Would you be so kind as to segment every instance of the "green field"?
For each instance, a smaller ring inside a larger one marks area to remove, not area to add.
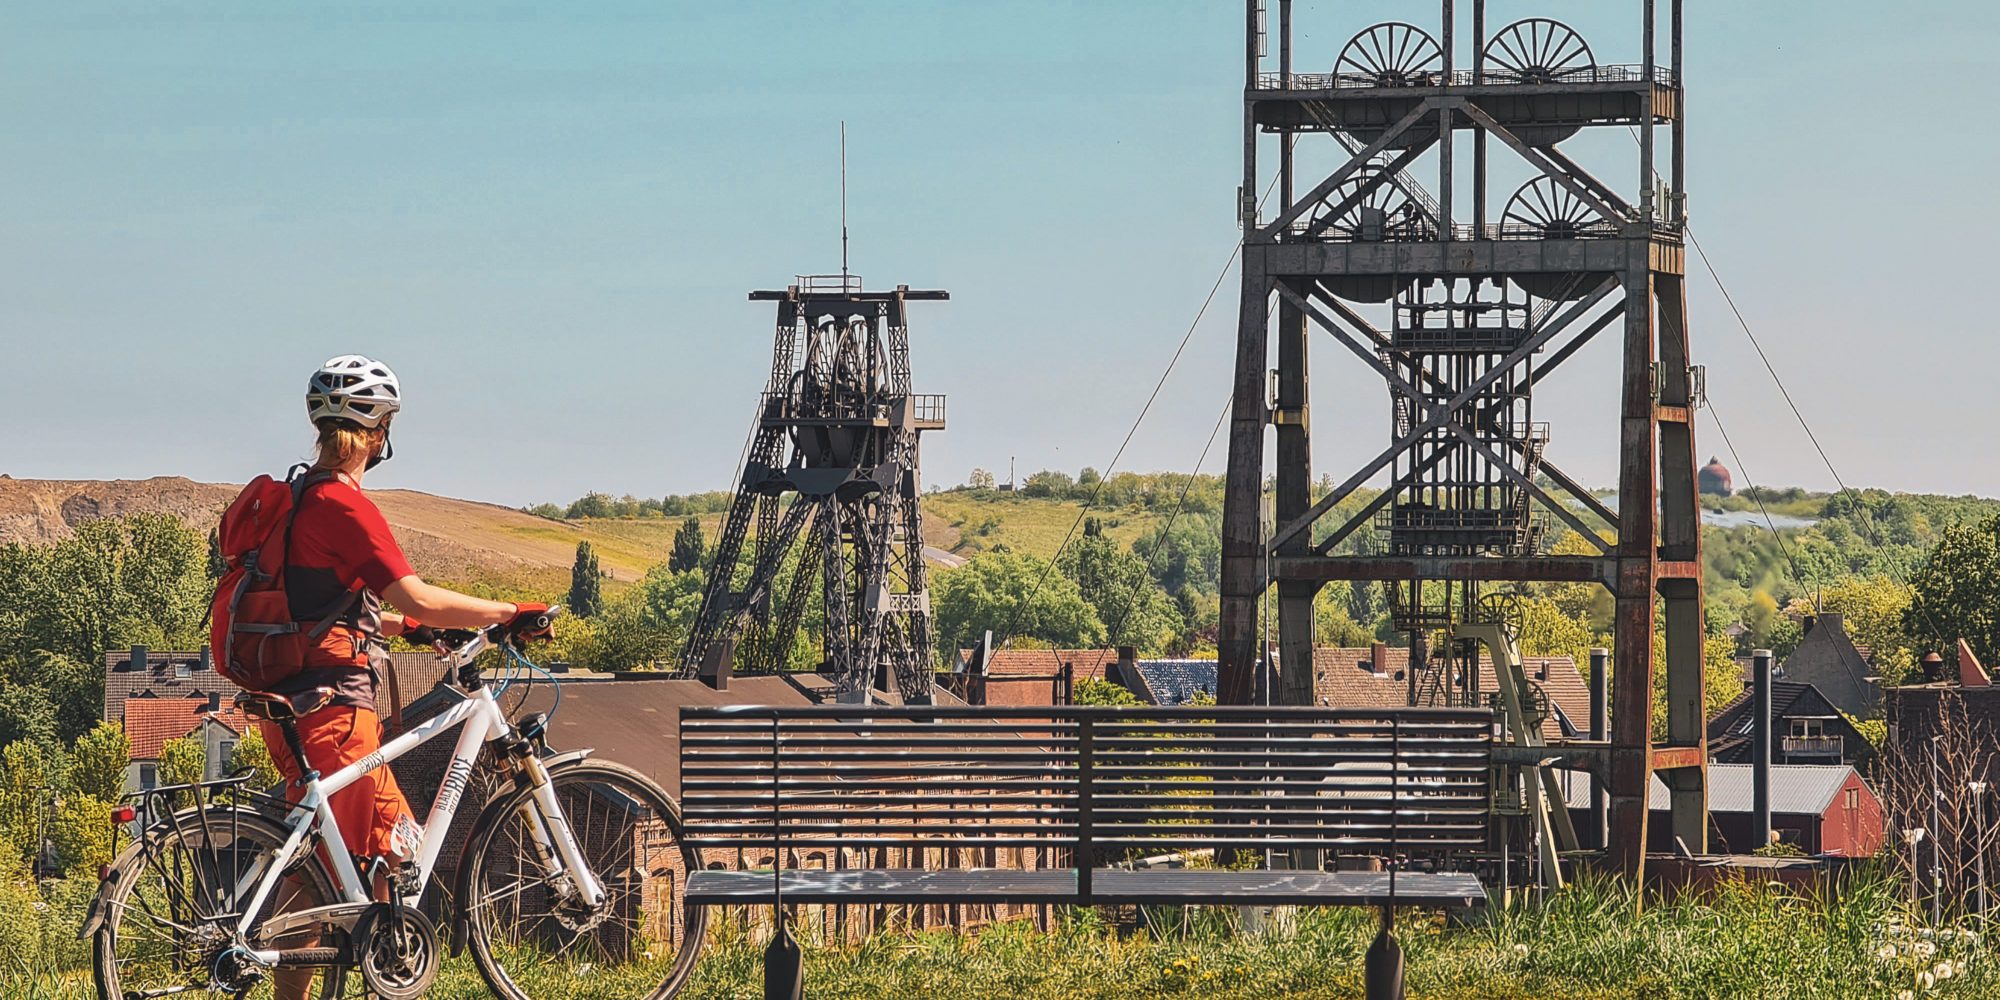
[[[1417,1000],[1676,1000],[1990,997],[2000,988],[2000,968],[1981,938],[1957,928],[1921,931],[1908,922],[1891,882],[1854,881],[1838,899],[1739,882],[1705,897],[1652,902],[1641,912],[1631,892],[1605,885],[1576,885],[1539,906],[1521,906],[1486,923],[1452,927],[1435,915],[1408,913],[1399,918],[1411,996]],[[1163,996],[1254,999],[1270,997],[1360,998],[1362,958],[1373,932],[1373,914],[1345,909],[1282,913],[1260,931],[1245,930],[1235,910],[1196,910],[1174,930],[1142,930],[1122,937],[1101,925],[1095,910],[1071,911],[1050,934],[1019,921],[964,935],[942,932],[880,936],[856,948],[807,948],[809,994],[815,998],[962,997],[1134,1000]],[[747,940],[711,945],[682,997],[692,1000],[753,1000],[761,995],[761,949]],[[80,1000],[91,993],[86,977],[34,973],[16,964],[17,979],[0,990],[8,998]],[[466,959],[451,961],[430,996],[445,1000],[471,1000],[489,995]],[[578,1000],[601,995],[586,981],[547,1000]]]

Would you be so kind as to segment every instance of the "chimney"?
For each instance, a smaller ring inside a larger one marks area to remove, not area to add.
[[[1961,687],[1970,688],[1992,686],[1992,681],[1967,642],[1961,638],[1958,642],[1959,672],[1959,682]]]
[[[204,671],[213,670],[212,655],[212,651],[208,645],[204,644],[199,650],[198,669]]]
[[[1753,726],[1752,739],[1753,791],[1752,850],[1766,846],[1769,842],[1771,827],[1771,762],[1774,742],[1771,674],[1773,654],[1769,649],[1753,649]]]
[[[1385,677],[1389,674],[1388,665],[1388,648],[1385,642],[1376,642],[1371,645],[1370,658],[1371,672],[1377,677]]]
[[[217,691],[212,691],[207,693],[207,711],[212,713],[221,711],[221,692]]]
[[[968,666],[964,687],[964,698],[969,705],[987,705],[987,687],[988,667],[992,650],[992,630],[985,630],[981,643],[975,648],[971,662]]]
[[[1943,658],[1937,652],[1929,652],[1923,657],[1920,665],[1923,679],[1927,683],[1935,683],[1945,680],[1945,671]]]
[[[130,647],[130,665],[134,671],[145,671],[149,668],[148,655],[148,648],[144,645],[136,644]]]
[[[1056,703],[1060,705],[1074,705],[1075,677],[1074,664],[1070,661],[1063,661],[1057,680]]]
[[[1137,651],[1135,646],[1119,646],[1116,651],[1117,655],[1116,666],[1118,674],[1115,678],[1107,673],[1103,680],[1130,686],[1136,674]]]
[[[1818,623],[1818,619],[1812,615],[1805,615],[1802,620],[1802,637],[1811,634]]]
[[[717,691],[727,691],[733,667],[734,639],[722,639],[710,644],[698,669],[698,678],[706,685]]]

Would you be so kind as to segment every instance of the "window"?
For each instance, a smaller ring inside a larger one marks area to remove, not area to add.
[[[139,788],[142,790],[154,788],[156,784],[156,764],[142,761],[139,766]]]
[[[1852,811],[1858,811],[1860,807],[1860,798],[1859,789],[1853,788],[1849,788],[1844,791],[1844,805],[1847,810]]]
[[[1808,718],[1809,719],[1790,719],[1790,735],[1794,737],[1819,737],[1824,735],[1824,720]]]

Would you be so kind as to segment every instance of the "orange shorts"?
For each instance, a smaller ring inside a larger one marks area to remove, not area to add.
[[[413,814],[389,767],[385,765],[362,777],[329,798],[329,805],[349,853],[360,856],[393,855],[392,835],[400,819]],[[324,777],[380,749],[381,723],[373,711],[350,706],[331,706],[312,713],[297,723],[307,762]],[[297,782],[302,776],[278,726],[269,722],[258,723],[276,768],[286,777],[288,798],[296,804],[304,793]]]

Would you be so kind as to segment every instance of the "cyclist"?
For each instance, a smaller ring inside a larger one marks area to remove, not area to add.
[[[375,698],[388,636],[402,635],[423,645],[435,638],[429,628],[475,628],[508,623],[522,639],[546,638],[546,624],[539,631],[526,624],[548,610],[547,604],[488,601],[425,583],[412,569],[382,515],[361,489],[365,473],[390,456],[389,427],[401,406],[400,383],[388,366],[357,354],[328,359],[310,378],[306,399],[309,417],[317,432],[316,454],[291,527],[284,583],[294,619],[305,623],[333,619],[298,672],[271,686],[272,692],[293,697],[323,686],[335,691],[329,704],[297,721],[307,766],[327,775],[378,750],[382,734]],[[389,768],[380,768],[330,798],[329,805],[349,852],[361,856],[407,861],[418,828]],[[263,722],[265,743],[296,802],[302,773],[275,724]],[[312,969],[281,971],[276,982],[278,998],[303,997],[312,984]],[[385,598],[403,614],[382,611]]]

